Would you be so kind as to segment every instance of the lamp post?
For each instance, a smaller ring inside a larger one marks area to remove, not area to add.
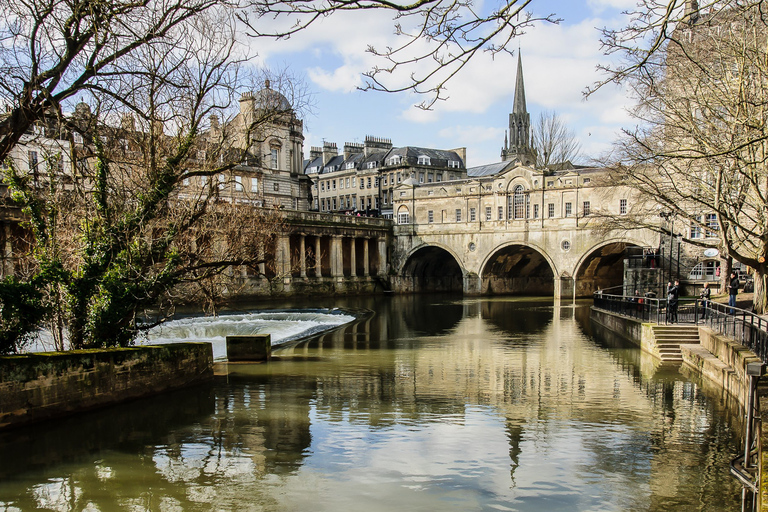
[[[669,277],[668,282],[671,282],[672,268],[672,254],[673,238],[674,236],[672,227],[674,212],[666,211],[661,211],[659,214],[661,218],[662,218],[666,221],[670,236],[669,246],[668,250],[669,254],[668,263],[669,273]]]

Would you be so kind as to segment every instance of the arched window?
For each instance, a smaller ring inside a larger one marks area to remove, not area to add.
[[[410,224],[410,219],[409,210],[406,206],[402,205],[398,208],[397,217],[398,224]]]
[[[510,200],[511,204],[509,210],[513,219],[524,219],[529,217],[529,196],[522,185],[516,185]]]

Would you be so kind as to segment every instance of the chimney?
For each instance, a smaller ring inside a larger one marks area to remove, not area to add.
[[[364,145],[359,143],[350,143],[348,142],[344,144],[344,160],[348,160],[352,155],[360,154],[364,152]]]
[[[309,161],[311,162],[315,161],[314,160],[323,156],[323,148],[321,147],[317,147],[313,146],[310,148]]]
[[[364,152],[366,157],[376,152],[381,151],[387,151],[392,149],[392,144],[391,139],[379,138],[378,137],[366,136],[364,146]]]
[[[322,151],[323,161],[323,165],[327,165],[330,160],[334,157],[338,155],[338,151],[337,146],[335,142],[324,142]]]

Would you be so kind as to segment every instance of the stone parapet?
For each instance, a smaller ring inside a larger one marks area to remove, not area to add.
[[[65,352],[41,353],[0,357],[0,429],[48,419],[179,388],[213,379],[213,352],[209,343],[181,343],[163,345],[106,349],[76,350]]]

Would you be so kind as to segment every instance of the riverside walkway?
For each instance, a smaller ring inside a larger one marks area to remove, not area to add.
[[[712,301],[703,302],[699,299],[679,299],[676,314],[669,311],[667,299],[607,294],[599,291],[594,294],[594,308],[651,325],[654,336],[658,337],[660,331],[671,337],[688,337],[695,331],[697,339],[701,327],[748,349],[763,362],[748,363],[737,371],[720,361],[725,373],[740,374],[743,381],[745,415],[744,452],[731,461],[730,472],[741,484],[744,490],[742,510],[768,512],[768,471],[763,470],[768,464],[768,433],[763,425],[768,419],[768,384],[758,385],[768,363],[768,320],[747,310]],[[716,355],[709,354],[712,359],[718,359],[723,356],[717,351]],[[737,359],[726,355],[726,359],[732,364]],[[698,340],[683,341],[677,343],[698,343]]]

